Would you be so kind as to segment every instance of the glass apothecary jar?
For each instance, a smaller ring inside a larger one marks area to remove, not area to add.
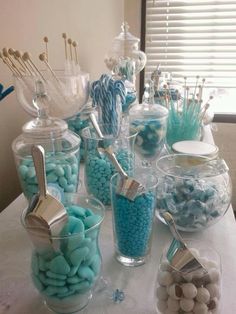
[[[92,195],[101,201],[105,206],[110,206],[111,202],[110,193],[110,179],[117,171],[107,156],[102,150],[103,146],[111,145],[118,161],[123,169],[130,175],[133,175],[135,161],[134,156],[134,142],[137,133],[127,134],[123,133],[119,136],[115,138],[110,136],[106,136],[102,139],[98,137],[94,129],[95,128],[86,128],[81,132],[85,142],[85,166],[84,177],[87,193]],[[105,125],[100,125],[100,129],[106,129]]]
[[[165,247],[161,258],[158,270],[155,290],[156,306],[156,310],[158,314],[170,314],[174,313],[179,314],[185,313],[204,314],[212,313],[219,314],[221,307],[221,279],[222,277],[221,262],[220,256],[210,243],[209,244],[203,243],[189,239],[184,239],[192,253],[201,263],[207,271],[207,274],[199,270],[187,274],[176,270],[172,267],[167,258],[167,254],[170,244]]]
[[[135,143],[135,149],[139,156],[142,160],[144,164],[154,161],[160,154],[165,144],[167,128],[168,110],[162,106],[158,105],[154,103],[154,94],[153,85],[152,81],[148,81],[150,82],[146,84],[142,104],[138,104],[134,105],[131,109],[129,113],[129,120],[130,126],[138,132]]]
[[[55,118],[48,118],[42,119],[42,117],[31,121],[25,124],[22,129],[23,133],[14,140],[12,145],[18,174],[22,190],[27,199],[31,199],[33,195],[38,192],[38,185],[34,165],[31,154],[31,149],[32,145],[42,145],[45,151],[46,167],[46,178],[49,191],[58,198],[62,200],[65,192],[76,192],[79,181],[80,144],[81,140],[77,135],[69,130],[67,124],[62,120]]]
[[[68,128],[75,133],[80,136],[81,140],[80,151],[80,161],[84,161],[85,153],[85,144],[82,135],[82,130],[87,127],[91,126],[89,115],[96,112],[96,111],[94,107],[93,108],[91,103],[88,103],[82,112],[81,112],[73,117],[68,119],[66,119],[67,125],[68,123]]]
[[[121,27],[122,31],[117,37],[115,37],[113,42],[112,47],[105,58],[105,63],[107,67],[112,73],[112,74],[121,79],[126,80],[132,83],[135,88],[135,80],[136,76],[144,67],[146,63],[146,56],[144,52],[140,51],[138,47],[140,39],[135,37],[128,31],[129,27],[127,22],[124,22]]]
[[[161,157],[157,162],[157,172],[159,180],[159,184],[157,188],[157,215],[160,220],[164,222],[161,216],[162,212],[169,211],[173,217],[178,229],[184,231],[197,231],[207,228],[221,219],[228,209],[231,201],[232,191],[232,185],[227,166],[224,160],[220,159],[215,159],[211,160],[206,157],[195,155],[173,154]]]

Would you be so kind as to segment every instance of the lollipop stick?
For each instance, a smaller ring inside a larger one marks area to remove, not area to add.
[[[67,37],[66,33],[63,33],[62,36],[64,40],[65,52],[65,59],[67,60],[68,59],[67,50]]]
[[[36,71],[43,80],[46,81],[42,74],[41,73],[33,62],[31,58],[29,53],[27,52],[26,51],[23,55],[23,60],[28,62],[29,66],[30,64],[31,69],[35,69],[33,70]]]
[[[71,61],[73,61],[72,50],[72,41],[69,37],[68,41],[70,53],[70,57]]]
[[[60,82],[56,75],[55,74],[51,67],[47,61],[45,53],[43,53],[39,55],[40,62],[41,61],[45,63],[45,64],[48,68],[51,73],[58,83],[59,82]]]
[[[3,55],[5,58],[6,61],[7,59],[10,64],[13,69],[14,67],[14,69],[20,77],[21,76],[22,76],[20,69],[17,68],[17,67],[12,60],[8,52],[8,49],[7,48],[3,48]]]
[[[25,74],[26,72],[24,65],[22,68],[22,65],[19,61],[15,56],[15,51],[11,48],[8,49],[9,56],[13,56],[15,60],[16,60],[19,65],[18,64],[18,69]]]
[[[78,64],[78,57],[77,46],[77,42],[75,41],[73,41],[72,46],[73,44],[75,57],[76,65]]]
[[[25,69],[26,67],[26,69],[30,75],[33,75],[34,74],[27,65],[22,58],[22,53],[20,51],[16,50],[14,54],[15,58],[17,58],[18,62],[20,62]]]
[[[14,75],[18,76],[18,72],[16,72],[14,68],[9,64],[7,59],[3,57],[2,53],[0,51],[0,57],[5,65],[7,66]]]

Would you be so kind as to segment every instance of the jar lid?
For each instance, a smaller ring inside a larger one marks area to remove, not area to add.
[[[217,155],[219,150],[217,146],[213,144],[205,143],[207,142],[195,141],[179,141],[181,142],[177,142],[172,145],[172,150],[177,153],[189,154],[194,155],[198,155],[205,156],[211,158],[215,158]]]

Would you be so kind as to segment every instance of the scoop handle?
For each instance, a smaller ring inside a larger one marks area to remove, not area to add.
[[[104,137],[101,131],[97,121],[96,117],[94,113],[91,113],[89,116],[90,119],[95,130],[97,134],[100,139],[104,139]]]
[[[35,168],[37,178],[38,182],[39,190],[39,195],[44,198],[46,197],[47,191],[46,173],[45,168],[45,152],[43,147],[39,145],[33,145],[31,151]]]
[[[179,233],[176,227],[175,222],[172,216],[169,212],[164,212],[163,214],[162,212],[162,217],[163,217],[166,223],[167,223],[174,238],[180,242],[184,247],[185,245],[184,241],[183,239]]]
[[[110,146],[106,148],[105,147],[104,151],[116,169],[123,179],[127,179],[128,177],[127,173],[124,170],[121,166],[116,157],[114,152],[113,151],[113,150]]]

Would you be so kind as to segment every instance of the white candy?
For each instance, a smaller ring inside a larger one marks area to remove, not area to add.
[[[213,313],[217,310],[219,303],[218,299],[216,298],[213,299],[212,298],[208,304],[208,309],[212,311]]]
[[[176,300],[179,300],[181,298],[182,294],[182,290],[181,286],[177,284],[174,284],[172,285],[167,288],[167,292],[169,295],[171,297]]]
[[[209,291],[211,299],[212,298],[216,298],[214,297],[219,298],[220,296],[220,290],[218,286],[218,285],[211,283],[207,285],[206,284],[206,289]]]
[[[202,303],[196,302],[194,306],[193,311],[196,314],[208,314],[208,308],[206,304]]]
[[[199,256],[199,251],[195,248],[189,248],[190,252],[195,256],[193,257],[199,258],[200,254]]]
[[[179,301],[174,299],[170,297],[169,297],[167,301],[168,309],[172,310],[173,311],[178,311],[180,307]]]
[[[160,299],[157,303],[157,307],[160,312],[164,312],[167,308],[167,303],[165,301],[161,300]]]
[[[173,276],[175,284],[176,283],[180,283],[182,280],[183,279],[179,272],[172,272],[172,276]]]
[[[182,298],[180,301],[180,308],[186,312],[188,312],[192,310],[194,306],[194,301],[191,299]]]
[[[201,303],[208,303],[208,302],[210,299],[210,295],[209,291],[205,288],[203,287],[201,287],[197,289],[197,293],[196,300]]]
[[[208,260],[207,264],[206,265],[207,269],[215,268],[218,269],[218,267],[217,263],[211,260]]]
[[[220,277],[220,272],[215,268],[211,268],[213,269],[210,269],[208,273],[209,273],[209,276],[212,283],[215,283],[219,281]]]
[[[165,287],[159,286],[156,290],[156,294],[158,299],[163,300],[167,300],[168,296],[167,289]]]
[[[192,299],[196,297],[197,293],[197,289],[194,284],[190,283],[186,283],[181,285],[182,290],[185,297],[185,298],[190,299]]]
[[[169,309],[165,309],[167,310],[163,313],[168,314],[178,314],[178,312],[177,311],[173,311]]]
[[[183,275],[184,280],[188,282],[191,282],[193,278],[192,274],[185,274],[187,275]]]
[[[168,286],[172,284],[173,282],[173,278],[170,272],[164,271],[159,271],[158,274],[157,279],[159,284],[163,286]]]

